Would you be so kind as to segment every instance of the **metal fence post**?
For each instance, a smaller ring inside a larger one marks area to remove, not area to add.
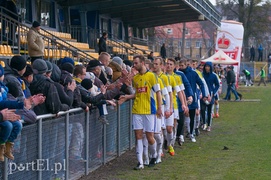
[[[89,120],[90,116],[89,114],[91,113],[87,112],[86,111],[86,117],[85,115],[86,119],[85,123],[86,127],[85,131],[86,129],[85,146],[86,146],[85,150],[86,156],[85,171],[85,175],[88,175],[89,157]]]
[[[117,108],[117,156],[120,156],[121,155],[120,150],[120,105],[118,105]]]
[[[106,124],[103,124],[103,165],[105,165],[106,161]]]
[[[5,158],[4,163],[4,169],[3,176],[3,180],[8,180],[8,160],[5,156],[4,160]]]
[[[66,161],[64,162],[66,162],[65,166],[66,164],[65,179],[69,179],[69,113],[66,114],[65,123],[65,147]]]
[[[42,119],[43,118],[39,119],[38,124],[38,159],[42,159]],[[41,180],[42,178],[42,171],[40,171],[42,170],[38,171],[38,179]]]
[[[129,148],[131,151],[133,146],[132,142],[133,138],[132,137],[132,131],[133,133],[132,126],[132,106],[133,104],[131,99],[129,102]]]

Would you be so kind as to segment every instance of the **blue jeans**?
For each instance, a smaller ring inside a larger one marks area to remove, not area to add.
[[[237,99],[239,98],[237,93],[236,90],[235,84],[230,84],[232,85],[228,85],[227,92],[225,99],[227,100],[228,99],[230,95],[230,91],[232,91],[235,96],[236,100]]]
[[[22,129],[22,125],[20,121],[15,121],[13,122],[9,121],[5,120],[7,121],[0,122],[0,129],[1,127],[0,134],[0,143],[2,144],[7,142],[14,142],[14,141],[17,137],[21,131]]]

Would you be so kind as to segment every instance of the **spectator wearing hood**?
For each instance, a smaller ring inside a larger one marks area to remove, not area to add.
[[[207,100],[202,103],[201,104],[201,116],[203,120],[204,127],[207,131],[211,131],[212,115],[212,107],[214,103],[215,99],[215,95],[219,94],[218,93],[219,86],[219,82],[217,77],[215,73],[213,73],[213,67],[211,62],[206,62],[203,69],[203,77],[207,85],[209,93]],[[207,109],[207,123],[205,113]],[[206,126],[206,122],[207,124],[207,129]],[[202,99],[201,101],[203,101]]]

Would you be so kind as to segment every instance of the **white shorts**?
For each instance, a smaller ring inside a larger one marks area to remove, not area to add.
[[[142,129],[145,132],[155,132],[155,126],[156,128],[155,122],[156,124],[155,117],[157,115],[153,114],[133,114],[132,119],[133,117],[132,121],[133,120],[132,122],[133,130],[138,130]]]
[[[156,115],[155,117],[155,129],[154,133],[161,133],[162,132],[161,127],[162,123],[162,119],[157,117]]]
[[[179,113],[178,109],[174,109],[174,119],[180,120],[179,119]]]
[[[166,128],[165,121],[164,113],[163,114],[163,115],[161,119],[161,128],[165,129]],[[164,112],[165,112],[165,109],[163,104],[162,106],[162,112]]]
[[[200,111],[200,99],[198,99],[198,108]]]
[[[172,126],[173,128],[174,122],[174,114],[173,114],[168,118],[166,119],[165,117],[165,125],[168,126]]]

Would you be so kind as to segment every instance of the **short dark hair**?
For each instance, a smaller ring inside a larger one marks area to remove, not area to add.
[[[102,35],[103,37],[107,35],[106,31],[105,33],[104,31]]]
[[[141,62],[145,62],[145,57],[142,55],[136,55],[132,58],[134,59],[139,58],[139,59]]]
[[[177,62],[176,60],[172,58],[168,58],[168,61],[170,61],[174,63],[175,66]]]
[[[84,67],[85,68],[87,68],[82,65],[76,65],[74,69],[74,76],[78,76],[80,73],[82,76],[83,72]]]

